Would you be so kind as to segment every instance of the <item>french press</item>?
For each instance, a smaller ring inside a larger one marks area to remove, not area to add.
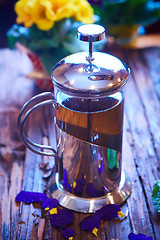
[[[34,97],[23,106],[19,116],[20,133],[26,146],[34,152],[42,155],[55,156],[56,169],[49,187],[52,197],[58,199],[60,205],[75,211],[92,213],[107,203],[121,204],[131,194],[131,182],[127,175],[122,169],[122,145],[123,123],[124,101],[124,86],[128,80],[129,70],[125,64],[117,58],[109,54],[97,52],[93,52],[93,42],[102,40],[105,36],[105,31],[103,27],[95,24],[90,24],[79,27],[77,33],[77,37],[82,41],[89,42],[89,53],[85,52],[77,53],[66,57],[56,64],[53,68],[52,75],[52,79],[54,86],[54,94],[50,92],[45,92]],[[24,134],[24,124],[29,115],[38,107],[46,104],[51,104],[55,110],[55,115],[53,121],[56,130],[57,150],[50,146],[45,146],[34,143]],[[27,112],[29,105],[38,99],[39,103],[30,108]],[[45,152],[44,149],[51,150]]]

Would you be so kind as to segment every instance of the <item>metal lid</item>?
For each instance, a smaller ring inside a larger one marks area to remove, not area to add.
[[[98,25],[91,24],[82,26],[78,30],[77,35],[80,40],[85,41],[89,41],[89,54],[86,52],[82,52],[71,55],[63,59],[58,63],[57,63],[53,69],[52,74],[53,83],[63,91],[70,92],[70,94],[75,95],[90,97],[93,95],[99,96],[100,95],[110,94],[117,91],[124,86],[127,81],[129,73],[129,70],[124,63],[117,58],[111,55],[104,53],[96,52],[92,52],[92,42],[101,40],[104,36],[104,28]]]

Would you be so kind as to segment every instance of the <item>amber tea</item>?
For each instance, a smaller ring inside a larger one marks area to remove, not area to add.
[[[56,113],[56,122],[60,129],[69,134],[83,141],[99,146],[116,150],[121,152],[122,140],[123,116],[123,111],[124,101],[122,93],[118,92],[110,96],[105,97],[96,99],[84,99],[80,98],[70,97],[63,93],[58,93],[57,99],[60,104]]]

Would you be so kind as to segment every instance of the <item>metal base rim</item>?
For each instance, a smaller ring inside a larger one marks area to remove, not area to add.
[[[121,180],[118,187],[115,191],[111,192],[106,195],[102,197],[96,198],[82,198],[75,196],[72,194],[63,190],[64,189],[52,189],[51,194],[52,197],[57,199],[58,200],[60,205],[68,209],[73,210],[78,212],[89,213],[93,213],[105,205],[110,203],[119,205],[121,204],[130,196],[131,192],[131,188],[132,186],[131,181],[127,173],[122,170],[121,175]]]

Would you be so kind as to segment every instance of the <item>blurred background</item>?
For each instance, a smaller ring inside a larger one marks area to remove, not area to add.
[[[14,9],[14,4],[15,4],[17,0],[0,0],[0,48],[8,47],[7,46],[7,40],[6,33],[10,27],[14,24],[16,19],[16,15]],[[146,34],[151,33],[155,33],[160,32],[160,19],[153,24],[149,25],[150,26],[145,27],[145,30]],[[154,0],[156,1],[160,1],[160,0]]]
[[[7,47],[7,42],[6,33],[9,28],[15,23],[16,15],[14,11],[14,5],[17,0],[0,0],[0,48]]]

